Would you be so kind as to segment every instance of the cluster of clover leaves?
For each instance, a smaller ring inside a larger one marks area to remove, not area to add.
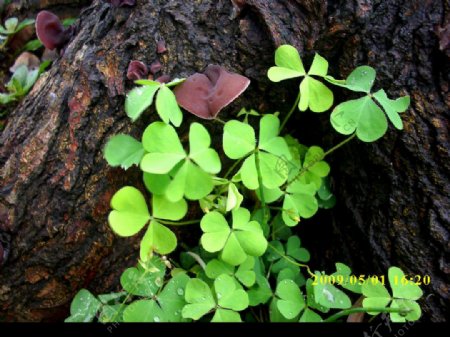
[[[238,115],[243,121],[235,119],[224,122],[221,151],[234,163],[224,175],[218,176],[222,167],[219,152],[211,147],[211,135],[202,124],[195,122],[190,125],[188,140],[181,140],[175,128],[182,124],[183,115],[170,88],[183,81],[179,80],[166,84],[147,80],[135,81],[139,85],[128,94],[125,105],[126,114],[134,121],[155,101],[157,112],[162,120],[151,123],[145,130],[140,141],[122,133],[111,138],[105,148],[104,155],[109,164],[126,169],[137,164],[143,172],[143,180],[148,193],[144,194],[135,187],[127,186],[116,192],[111,201],[112,210],[108,220],[113,231],[123,237],[135,235],[145,228],[140,245],[140,258],[136,267],[126,269],[121,276],[122,292],[95,296],[85,289],[81,290],[73,300],[68,322],[92,321],[96,319],[101,322],[182,322],[193,321],[232,322],[249,321],[294,322],[332,322],[355,312],[365,312],[372,316],[387,311],[394,322],[415,321],[422,315],[417,301],[422,295],[421,289],[412,282],[398,282],[407,278],[399,268],[391,267],[388,272],[390,291],[380,282],[351,282],[349,266],[337,262],[334,276],[346,281],[313,284],[324,272],[312,272],[307,264],[311,256],[292,229],[304,218],[311,218],[320,207],[329,208],[335,203],[327,179],[331,169],[324,158],[354,137],[366,142],[380,138],[387,130],[387,116],[399,130],[403,127],[398,113],[407,110],[409,97],[390,100],[384,91],[371,92],[376,70],[366,66],[356,68],[345,80],[336,80],[327,74],[328,62],[317,53],[308,72],[304,68],[297,50],[287,44],[276,49],[275,64],[268,72],[269,79],[275,82],[302,76],[298,99],[281,124],[278,113],[261,115],[257,111],[243,109]],[[333,93],[320,79],[351,90],[364,93],[363,97],[344,102],[336,106],[331,114],[331,122],[336,131],[349,137],[327,152],[317,146],[307,147],[291,136],[282,134],[283,127],[294,110],[324,112],[333,105]],[[197,248],[183,245],[178,259],[166,257],[178,247],[173,227],[199,223],[202,233]],[[201,219],[183,221],[189,206],[197,201],[204,214]],[[247,120],[259,119],[258,132]],[[362,306],[352,307],[353,303],[363,295]]]

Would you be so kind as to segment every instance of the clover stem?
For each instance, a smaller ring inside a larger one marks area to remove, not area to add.
[[[259,189],[261,204],[263,212],[263,224],[267,224],[268,216],[268,209],[265,202],[263,187],[262,178],[260,167],[259,149],[257,148],[255,151],[255,164],[257,172],[258,178]]]
[[[350,141],[354,138],[355,138],[356,134],[357,133],[353,133],[352,135],[345,139],[344,140],[333,147],[325,152],[323,158],[325,158],[325,157],[341,147]]]
[[[325,322],[334,322],[338,319],[344,316],[347,316],[354,313],[363,312],[367,313],[368,312],[377,312],[400,313],[405,315],[411,311],[411,309],[399,308],[389,308],[385,307],[379,308],[364,308],[358,307],[360,308],[352,308],[343,310],[331,316],[324,320],[322,321]]]
[[[291,109],[284,118],[279,130],[279,132],[280,134],[289,119],[294,111],[295,111],[299,102],[300,98],[300,90],[293,105]]]
[[[312,273],[308,265],[299,263],[295,261],[289,257],[285,255],[274,247],[273,245],[269,244],[267,245],[278,254],[289,262],[300,267],[306,268],[308,273],[311,277],[315,277],[315,274]]]
[[[157,219],[158,222],[162,224],[169,225],[188,225],[193,224],[200,223],[201,220],[199,219],[184,221],[182,222],[172,221]]]
[[[241,158],[233,163],[233,164],[228,170],[224,176],[223,178],[226,179],[228,179],[228,177],[242,161],[245,157]]]
[[[224,125],[226,124],[224,121],[217,117],[213,120],[216,121]]]
[[[190,251],[188,251],[185,253],[191,256],[191,257],[195,259],[202,268],[204,270],[206,269],[206,265],[205,263],[199,255]]]
[[[350,136],[339,143],[330,149],[326,151],[323,155],[318,157],[311,162],[305,167],[302,168],[299,172],[292,180],[288,182],[287,186],[288,186],[304,174],[313,166],[317,163],[321,161],[327,156],[341,147],[352,140],[352,139],[356,137],[356,133],[355,133]]]
[[[121,310],[123,305],[127,302],[132,295],[132,290],[131,292],[127,291],[127,294],[123,301],[120,304],[119,308],[114,315],[111,320],[107,321],[108,322],[117,322],[117,319],[119,314]],[[136,287],[141,284],[141,283],[146,275],[150,272],[149,271],[148,269],[144,269],[144,272],[134,284],[135,286]]]

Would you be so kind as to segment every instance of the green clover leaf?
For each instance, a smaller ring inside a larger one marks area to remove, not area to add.
[[[310,218],[318,211],[318,203],[315,197],[316,187],[313,183],[305,184],[299,181],[295,181],[289,185],[288,185],[284,199],[282,216],[283,220],[287,226],[293,226],[297,225],[301,218]]]
[[[274,82],[278,82],[287,79],[305,76],[306,74],[302,61],[296,48],[290,45],[281,45],[275,52],[275,61],[276,67],[271,67],[268,71],[268,76],[270,80]]]
[[[183,117],[182,112],[176,100],[175,96],[169,87],[179,84],[182,80],[174,81],[167,84],[163,84],[159,82],[150,80],[139,80],[134,83],[142,85],[131,90],[127,95],[125,102],[125,111],[132,121],[136,121],[146,109],[152,105],[155,94],[156,94],[156,110],[163,122],[167,124],[171,123],[177,127],[181,125]]]
[[[215,312],[215,313],[211,321],[212,322],[242,322],[242,320],[239,314],[240,313],[235,312],[235,311],[218,308]]]
[[[163,255],[168,254],[175,250],[177,243],[177,239],[174,233],[170,229],[156,221],[152,220],[148,228],[141,241],[140,250],[140,256],[141,260],[146,261],[150,253],[150,252],[154,251],[158,253]]]
[[[152,258],[145,262],[145,268],[140,264],[136,267],[126,269],[122,274],[120,280],[121,285],[129,294],[145,297],[153,297],[162,286],[166,268],[164,262],[158,257],[155,254]]]
[[[342,263],[336,263],[335,265],[337,271],[331,275],[335,276],[338,281],[338,284],[344,288],[351,291],[355,293],[361,294],[362,292],[362,286],[357,282],[353,285],[351,281],[350,283],[351,270],[349,267]],[[343,282],[339,282],[339,281],[343,280]]]
[[[228,264],[235,266],[244,263],[248,256],[261,256],[265,251],[267,247],[267,241],[264,236],[262,229],[258,222],[254,221],[250,221],[250,212],[246,209],[240,208],[232,211],[233,223],[231,229],[223,215],[216,211],[210,212],[202,218],[200,226],[204,233],[201,238],[201,243],[205,250],[211,252],[216,252],[221,251],[221,259]]]
[[[307,307],[300,318],[299,322],[322,322],[322,318],[317,313],[312,310],[308,308]]]
[[[359,139],[365,142],[372,142],[377,140],[383,136],[386,132],[388,127],[386,117],[382,110],[378,106],[368,95],[361,98],[344,102],[335,107],[331,115],[331,123],[337,132],[346,135],[353,134],[356,129],[356,134]]]
[[[390,313],[390,317],[393,323],[400,323],[408,321],[416,321],[420,318],[421,314],[421,309],[419,305],[416,301],[404,299],[394,299],[390,307],[395,308],[404,309],[405,311],[409,311],[404,317],[399,313]]]
[[[386,307],[390,303],[392,299],[388,291],[384,285],[380,283],[374,284],[370,281],[366,281],[361,287],[362,293],[365,297],[363,301],[363,308],[382,308]],[[368,312],[369,314],[374,315],[378,314],[378,312]]]
[[[123,318],[124,322],[167,322],[168,320],[162,309],[158,305],[154,300],[138,300],[128,305],[123,314]]]
[[[144,149],[148,152],[143,158],[140,165],[142,170],[147,173],[157,175],[155,176],[147,176],[146,186],[152,191],[152,181],[162,179],[162,180],[156,183],[160,191],[164,193],[167,199],[173,202],[178,201],[184,197],[191,200],[197,200],[201,199],[210,193],[214,186],[211,174],[215,174],[219,172],[221,168],[221,164],[217,152],[209,147],[211,142],[209,134],[205,128],[199,123],[192,123],[190,127],[189,137],[190,149],[189,155],[186,154],[175,130],[172,126],[161,122],[154,122],[147,127],[142,138]],[[163,177],[161,176],[169,174],[169,176]],[[170,174],[173,178],[170,182]],[[164,187],[160,186],[164,183]]]
[[[236,176],[240,176],[243,183],[247,188],[254,190],[259,187],[257,164],[258,160],[263,185],[268,189],[274,189],[280,186],[287,180],[288,172],[284,170],[278,169],[283,162],[291,159],[291,154],[285,140],[278,136],[280,123],[278,117],[270,114],[262,117],[260,121],[259,140],[257,149],[254,130],[250,125],[234,120],[226,123],[224,130],[223,141],[223,146],[225,154],[232,159],[239,159],[248,156],[245,160]]]
[[[70,308],[70,316],[64,322],[92,322],[101,306],[101,302],[91,293],[85,289],[81,289],[76,295],[72,301]]]
[[[123,134],[119,134],[112,137],[107,143],[104,149],[104,156],[110,166],[114,167],[119,166],[126,170],[133,165],[138,165],[144,155],[145,151],[143,147],[141,142],[132,137],[128,135]]]
[[[238,288],[234,278],[226,274],[222,274],[214,280],[214,287],[218,303],[219,306],[226,309],[230,309],[234,311],[241,311],[247,308],[249,304],[248,294],[242,288]]]
[[[167,124],[171,123],[178,128],[182,123],[183,115],[181,110],[177,103],[176,98],[174,94],[165,84],[161,84],[156,99],[156,109],[161,119]]]
[[[408,282],[404,285],[401,281],[405,279],[405,276],[403,272],[400,268],[396,267],[390,267],[388,271],[388,277],[393,294],[393,297],[396,298],[412,300],[416,300],[423,296],[423,292],[419,286],[412,282]]]
[[[185,273],[179,273],[171,278],[157,297],[157,301],[161,308],[167,318],[168,322],[184,322],[189,320],[184,318],[181,316],[181,311],[186,304],[184,293],[185,294],[186,286],[190,279]]]
[[[418,285],[406,278],[402,270],[397,267],[390,267],[388,271],[388,277],[390,286],[392,290],[392,297],[389,293],[385,286],[380,283],[375,283],[368,281],[362,285],[362,294],[366,297],[363,301],[363,308],[385,308],[392,301],[390,308],[405,309],[406,313],[407,314],[390,312],[390,317],[393,322],[397,322],[414,321],[419,319],[421,315],[421,310],[419,305],[415,301],[422,297],[423,293]],[[367,312],[373,316],[380,312]]]
[[[223,261],[217,259],[213,259],[208,262],[206,266],[205,271],[207,277],[214,280],[221,275],[224,274],[235,277],[239,282],[247,287],[252,287],[256,280],[256,275],[254,269],[255,261],[255,257],[248,256],[246,260],[241,264],[239,265],[237,269],[233,266]]]
[[[256,145],[255,132],[252,126],[248,124],[235,120],[231,120],[225,124],[223,136],[223,148],[225,153],[229,158],[234,159],[238,159],[243,157],[247,155],[254,150]]]
[[[387,122],[386,115],[397,129],[403,129],[403,124],[399,114],[408,108],[410,101],[409,96],[401,97],[395,100],[389,99],[383,89],[382,89],[371,95],[371,91],[376,75],[376,71],[372,68],[368,66],[362,66],[356,68],[348,77],[344,83],[335,80],[331,77],[325,77],[328,81],[336,85],[341,86],[353,91],[362,92],[366,93],[367,95],[357,99],[344,102],[335,107],[330,117],[331,122],[336,131],[342,134],[347,135],[356,131],[357,138],[365,142],[372,142],[382,137],[386,132],[388,127]],[[373,98],[377,100],[379,105],[376,104]],[[386,116],[380,106],[384,109]]]
[[[144,197],[139,190],[133,187],[127,186],[117,191],[111,200],[111,208],[113,208],[109,215],[108,220],[111,227],[118,235],[126,237],[134,235],[140,231],[150,219],[150,214]]]
[[[226,207],[226,211],[228,212],[234,209],[238,209],[243,201],[244,197],[243,196],[239,191],[235,184],[230,182],[228,186],[228,191]]]
[[[142,137],[142,141],[144,148],[148,153],[143,158],[140,165],[142,170],[145,172],[156,174],[164,174],[168,173],[181,161],[186,158],[186,154],[175,130],[173,127],[162,122],[153,122],[146,128]]]
[[[347,309],[351,307],[351,301],[349,297],[343,292],[330,283],[326,283],[318,282],[318,284],[314,286],[314,293],[315,301],[319,304],[329,308],[343,309]],[[318,272],[314,273],[318,278],[322,275]]]
[[[265,255],[267,261],[271,262],[272,266],[271,270],[274,274],[278,274],[277,277],[278,282],[287,279],[292,280],[299,285],[303,285],[306,281],[300,271],[299,267],[291,262],[293,259],[302,263],[308,262],[310,258],[310,255],[307,249],[301,247],[301,240],[296,236],[290,236],[284,246],[280,241],[276,240],[270,242],[269,247]],[[290,258],[289,261],[286,257]]]
[[[185,299],[187,303],[183,308],[181,313],[183,318],[190,318],[194,320],[198,320],[217,306],[210,288],[204,281],[195,278],[188,281],[185,290]]]
[[[158,82],[153,82],[148,84],[147,85],[141,86],[133,89],[127,94],[125,102],[125,111],[127,115],[133,122],[136,121],[145,110],[152,105],[154,96],[160,87],[162,85]]]
[[[306,111],[309,107],[312,112],[323,112],[329,109],[333,102],[333,92],[321,82],[310,76],[327,77],[328,63],[323,57],[316,53],[309,71],[306,75],[300,56],[298,52],[293,46],[287,45],[282,45],[275,51],[275,62],[276,66],[270,68],[267,75],[271,81],[278,82],[287,79],[305,76],[300,85],[300,98],[298,106],[300,111]]]
[[[115,193],[111,201],[111,206],[114,210],[110,212],[108,219],[110,225],[114,232],[121,236],[131,236],[137,234],[148,222],[151,218],[146,202],[140,191],[133,187],[126,186]],[[167,254],[171,252],[176,248],[177,241],[175,234],[169,229],[153,219],[150,224],[141,242],[140,249],[140,258],[145,262],[151,251],[155,251],[161,254]],[[187,213],[187,205],[185,200],[180,200],[176,202],[171,202],[164,197],[155,195],[152,201],[153,208],[155,213],[154,216],[161,219],[179,220]],[[167,212],[167,207],[173,211]]]
[[[295,282],[289,279],[286,279],[278,283],[275,294],[276,294],[278,298],[276,302],[278,309],[283,316],[288,319],[292,319],[296,317],[305,307],[305,302],[302,294],[299,288]]]
[[[387,115],[392,124],[398,129],[401,130],[403,129],[403,124],[399,114],[405,111],[409,107],[410,101],[410,96],[405,96],[395,99],[397,100],[392,100],[387,97],[387,95],[383,89],[381,89],[373,94],[373,95],[378,102],[380,103]]]

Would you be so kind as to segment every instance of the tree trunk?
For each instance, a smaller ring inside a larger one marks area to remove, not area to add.
[[[230,118],[243,106],[256,108],[263,112],[286,111],[295,98],[297,86],[290,83],[274,85],[267,80],[266,71],[273,63],[273,53],[278,44],[289,43],[298,48],[308,61],[316,50],[330,60],[330,72],[339,77],[345,77],[353,67],[362,64],[373,65],[378,71],[379,83],[391,96],[400,93],[411,94],[412,106],[404,116],[405,130],[401,132],[390,130],[386,138],[374,144],[366,144],[355,141],[332,159],[332,174],[339,203],[333,213],[328,242],[337,234],[339,245],[325,247],[327,256],[349,263],[355,270],[373,274],[384,273],[390,265],[397,265],[411,273],[432,276],[432,283],[425,292],[434,295],[424,306],[426,318],[438,321],[448,315],[448,238],[449,218],[448,69],[445,38],[439,41],[438,26],[447,24],[448,6],[436,1],[408,0],[373,1],[349,0],[336,1],[314,0],[259,0],[227,1],[138,0],[136,6],[115,8],[103,1],[97,0],[82,11],[76,25],[77,31],[64,53],[41,78],[27,97],[10,116],[7,127],[1,136],[0,237],[2,248],[5,252],[0,272],[0,320],[21,321],[60,320],[68,314],[68,306],[75,293],[84,286],[96,293],[117,289],[121,270],[136,262],[137,238],[115,238],[107,223],[110,197],[123,185],[141,186],[139,169],[125,171],[109,168],[102,156],[102,149],[109,137],[119,132],[126,132],[138,137],[149,122],[156,119],[154,112],[147,113],[136,123],[132,124],[123,110],[125,94],[133,85],[126,77],[126,68],[132,59],[149,64],[158,59],[164,64],[163,72],[173,77],[183,77],[203,69],[207,64],[218,64],[249,77],[253,82],[244,95],[221,115],[222,119]],[[291,124],[302,142],[330,147],[338,139],[327,126],[328,114],[310,117],[308,113],[297,117]],[[313,266],[318,269],[327,262],[321,257],[320,244],[315,247]],[[318,125],[332,136],[320,137],[312,133],[309,119]],[[165,39],[168,52],[161,55],[156,54],[156,41]],[[314,224],[305,235],[324,233],[323,224]],[[220,134],[221,124],[211,122],[206,126]],[[183,229],[177,233],[182,241],[189,229]],[[185,126],[196,119],[185,114]],[[314,252],[313,243],[304,240],[304,244]]]

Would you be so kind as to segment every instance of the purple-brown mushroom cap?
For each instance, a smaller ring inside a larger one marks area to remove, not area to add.
[[[67,41],[70,36],[66,33],[64,28],[59,19],[56,15],[48,11],[43,10],[38,13],[35,24],[36,28],[36,33],[38,38],[46,48],[52,50],[56,48],[61,48]]]
[[[174,90],[178,104],[188,111],[201,118],[206,119],[214,119],[222,109],[233,101],[244,92],[250,83],[250,80],[246,77],[235,73],[231,73],[221,66],[215,65],[209,65],[205,70],[203,74],[197,73],[187,78],[186,81],[179,85]]]
[[[171,77],[168,75],[165,74],[160,76],[155,80],[158,82],[163,83],[167,83],[171,81]]]
[[[166,44],[164,40],[159,40],[157,43],[157,48],[156,52],[159,54],[165,53],[167,51]]]
[[[157,60],[153,62],[150,66],[150,71],[153,75],[160,71],[162,68],[162,64]]]
[[[147,76],[148,72],[147,66],[143,63],[140,61],[134,60],[129,63],[129,64],[127,72],[127,78],[131,80],[136,80],[144,78]]]

